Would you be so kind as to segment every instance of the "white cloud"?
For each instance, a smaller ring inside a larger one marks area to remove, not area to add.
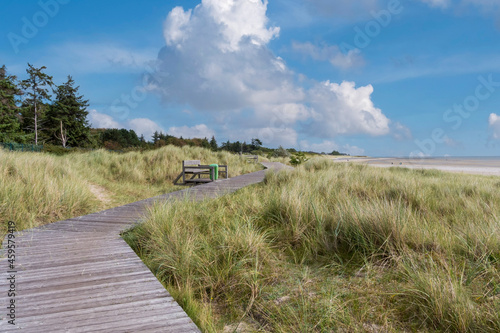
[[[179,127],[170,127],[168,130],[168,134],[178,137],[189,138],[210,138],[215,135],[215,132],[207,127],[205,124],[199,124],[192,127],[185,126]]]
[[[302,140],[300,143],[300,149],[303,151],[311,151],[321,153],[321,152],[330,153],[334,150],[338,150],[339,149],[338,145],[334,142],[333,141],[325,140],[320,143],[310,143],[306,140]]]
[[[491,113],[489,117],[489,126],[493,132],[493,138],[496,139],[500,139],[500,116],[494,113]]]
[[[310,102],[315,111],[315,121],[310,127],[310,132],[322,137],[330,137],[340,134],[350,134],[359,133],[373,135],[375,136],[388,134],[390,130],[389,127],[390,120],[385,116],[379,108],[376,108],[371,100],[371,95],[373,91],[373,87],[369,85],[362,87],[356,88],[354,82],[343,82],[339,84],[327,81],[318,84],[310,90],[309,95]]]
[[[184,11],[182,7],[176,7],[168,14],[167,19],[164,23],[164,37],[166,41],[167,45],[175,45],[182,42],[185,38],[185,37],[189,32],[187,29],[190,19],[192,10]]]
[[[89,117],[90,123],[93,128],[119,128],[121,127],[119,123],[112,118],[111,116],[101,113],[97,112],[95,109],[89,111]]]
[[[156,59],[157,51],[153,49],[147,49],[135,50],[119,45],[101,42],[91,43],[70,42],[61,45],[57,45],[52,48],[50,55],[50,59],[47,59],[47,63],[51,63],[55,61],[59,67],[62,66],[67,71],[75,72],[75,71],[87,73],[91,72],[94,73],[135,72],[140,72],[144,71],[148,63]]]
[[[174,8],[168,15],[164,25],[164,35],[168,46],[173,45],[182,48],[185,41],[200,38],[198,34],[206,28],[204,32],[205,36],[215,32],[218,34],[215,46],[220,50],[224,52],[229,51],[238,51],[240,48],[240,42],[245,39],[258,46],[267,44],[270,40],[279,34],[279,27],[267,28],[268,19],[266,15],[267,7],[268,2],[259,0],[202,0],[202,4],[196,7],[194,11],[185,11],[180,7]]]
[[[466,4],[472,4],[477,6],[481,6],[487,8],[497,8],[500,6],[500,2],[499,4],[498,0],[463,0],[463,3]]]
[[[366,78],[374,83],[387,83],[416,78],[436,76],[445,76],[467,74],[482,72],[495,72],[500,71],[500,64],[496,59],[496,54],[490,53],[477,54],[465,53],[448,56],[444,56],[412,58],[411,61],[412,63],[407,66],[398,67],[397,70],[394,70],[394,63],[390,65],[378,68],[374,71],[366,73]]]
[[[346,54],[343,53],[337,45],[330,46],[328,45],[323,45],[320,47],[308,42],[304,43],[294,42],[292,44],[292,48],[296,51],[309,56],[314,60],[323,61],[329,61],[333,66],[344,69],[355,67],[363,66],[365,62],[363,58],[360,54],[360,49],[355,49],[351,50]]]
[[[391,131],[394,138],[399,141],[407,140],[411,140],[412,138],[412,134],[409,128],[405,126],[399,122],[394,122],[396,123],[391,124]]]
[[[150,140],[152,136],[155,131],[162,132],[164,132],[163,131],[162,127],[155,122],[147,118],[137,118],[135,119],[129,120],[127,123],[127,127],[133,130],[140,136],[140,135],[144,135],[144,136],[146,140]]]
[[[135,131],[138,136],[144,135],[146,140],[150,140],[153,133],[156,131],[162,132],[163,130],[161,126],[155,122],[147,118],[137,118],[128,120],[124,122],[119,122],[115,120],[112,116],[102,113],[100,113],[95,110],[90,110],[89,113],[90,123],[93,128],[114,128],[118,129],[122,128],[131,129]]]
[[[309,119],[312,115],[312,111],[306,106],[302,104],[298,103],[282,103],[284,104],[272,105],[264,105],[257,109],[255,113],[257,120],[260,120],[265,123],[271,121],[273,126],[276,126],[276,124],[288,126],[293,125],[299,121],[303,121]]]
[[[352,146],[348,144],[347,144],[342,147],[344,152],[354,156],[358,155],[363,155],[365,152],[366,151],[362,148],[356,146]]]
[[[259,107],[266,104],[290,103],[301,99],[303,95],[300,89],[293,84],[293,74],[286,67],[282,59],[273,55],[265,46],[279,32],[279,28],[267,28],[267,18],[266,13],[267,1],[255,0],[204,0],[190,12],[177,7],[169,13],[164,25],[164,33],[166,44],[158,56],[157,69],[153,84],[166,101],[192,105],[199,110],[225,111]]]
[[[346,153],[350,155],[361,155],[364,153],[364,149],[356,146],[352,146],[348,144],[343,144],[345,145],[340,146],[334,142],[329,140],[324,140],[319,143],[310,143],[306,140],[300,141],[300,149],[303,151],[311,151],[319,153],[325,152],[326,153],[330,153],[335,150],[341,153]]]
[[[446,146],[454,148],[463,148],[463,144],[460,142],[455,140],[448,136],[445,136],[443,139]]]
[[[279,28],[267,28],[268,19],[266,15],[267,1],[255,0],[204,0],[193,11],[186,11],[178,7],[170,12],[164,26],[166,45],[159,54],[157,70],[153,84],[165,101],[189,105],[200,111],[212,111],[216,115],[224,114],[224,122],[235,122],[235,118],[253,113],[254,127],[274,127],[271,119],[278,119],[292,125],[297,121],[307,118],[308,108],[302,104],[305,94],[302,88],[296,85],[294,75],[286,66],[283,60],[268,50],[266,44],[278,34]]]
[[[355,88],[353,83],[338,84],[327,82],[319,83],[309,80],[314,88],[304,88],[297,83],[299,77],[288,68],[283,60],[268,49],[267,43],[278,35],[279,27],[268,27],[268,19],[266,15],[267,1],[257,0],[204,0],[191,11],[177,7],[169,13],[164,25],[165,46],[159,53],[155,72],[149,86],[161,96],[164,102],[185,105],[199,112],[209,112],[220,129],[218,135],[238,140],[257,137],[270,146],[281,145],[289,147],[297,144],[299,130],[309,136],[330,139],[337,135],[358,133],[374,135],[383,135],[389,132],[389,120],[383,115],[381,110],[374,107],[370,95],[373,90],[371,86]],[[359,55],[352,53],[346,56],[336,51],[334,47],[316,48],[306,44],[297,46],[308,48],[312,56],[327,60],[340,67],[349,67],[359,61]],[[176,133],[191,133],[192,128],[175,127]]]
[[[445,9],[454,7],[462,10],[467,10],[467,7],[471,6],[483,11],[486,13],[490,14],[495,11],[500,9],[500,4],[498,0],[460,0],[462,1],[454,0],[419,0],[425,3],[432,7],[437,8],[441,8]]]
[[[248,127],[243,129],[231,128],[225,128],[223,132],[228,139],[232,141],[238,140],[243,141],[250,142],[252,138],[258,138],[262,141],[264,145],[271,148],[281,146],[288,148],[295,147],[297,146],[298,134],[293,128],[285,127],[275,127],[277,126],[272,126],[254,127]]]

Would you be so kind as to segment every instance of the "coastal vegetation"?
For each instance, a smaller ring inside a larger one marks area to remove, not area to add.
[[[181,148],[169,145],[159,149],[140,152],[115,153],[104,150],[98,150],[59,156],[47,153],[13,152],[0,149],[0,219],[2,223],[0,227],[1,238],[7,233],[7,220],[15,221],[18,230],[26,229],[63,219],[82,215],[140,200],[180,189],[171,183],[180,172],[182,160],[197,159],[207,163],[228,164],[230,177],[262,169],[261,165],[249,162],[243,157],[223,151],[216,152],[198,147],[185,147]]]
[[[385,169],[353,164],[333,163],[326,159],[315,159],[303,163],[294,170],[267,174],[265,182],[219,198],[194,204],[188,200],[155,205],[143,223],[123,236],[203,331],[210,332],[500,332],[500,181],[495,177],[454,174],[433,170]]]

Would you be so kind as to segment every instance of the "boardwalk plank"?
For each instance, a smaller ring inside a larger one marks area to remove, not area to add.
[[[6,310],[1,312],[0,331],[49,332],[199,332],[198,328],[134,252],[120,236],[120,232],[128,229],[139,223],[152,205],[173,200],[204,200],[232,193],[243,187],[261,182],[265,176],[265,170],[254,173],[208,183],[83,216],[77,217],[16,233],[16,326],[7,324]],[[10,300],[4,292],[0,297],[1,308],[5,309]],[[1,289],[8,290],[6,271],[2,276]],[[282,165],[274,163],[263,163],[268,168],[281,169]],[[1,250],[1,264],[7,268],[5,250]]]

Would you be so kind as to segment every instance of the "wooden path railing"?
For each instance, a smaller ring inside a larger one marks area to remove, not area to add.
[[[265,174],[265,170],[190,188],[99,212],[15,233],[15,262],[14,273],[9,269],[5,251],[6,243],[5,239],[1,258],[0,307],[0,332],[20,331],[28,332],[199,332],[198,328],[129,246],[120,236],[120,232],[139,222],[147,207],[155,202],[188,196],[198,199],[213,198],[262,181]],[[279,163],[263,163],[266,168],[277,169],[287,167]],[[9,324],[15,313],[14,325]],[[14,287],[15,297],[9,292]],[[15,307],[12,312],[12,299]]]

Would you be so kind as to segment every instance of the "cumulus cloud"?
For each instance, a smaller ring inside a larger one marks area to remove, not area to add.
[[[241,40],[248,40],[255,45],[265,45],[273,38],[279,34],[279,27],[266,28],[268,20],[266,14],[268,1],[261,2],[260,0],[250,1],[203,0],[201,5],[196,7],[194,11],[189,10],[185,11],[180,7],[174,8],[168,15],[164,25],[164,34],[167,45],[182,48],[186,41],[199,38],[198,33],[204,30],[204,35],[212,40],[217,36],[210,35],[215,32],[220,33],[220,38],[216,38],[217,42],[214,46],[223,52],[230,51],[239,51]]]
[[[120,124],[116,121],[111,116],[101,113],[97,112],[95,109],[89,111],[89,119],[90,123],[93,128],[120,128]]]
[[[161,126],[155,122],[150,119],[146,118],[138,118],[132,119],[122,122],[116,121],[112,116],[102,113],[98,112],[94,109],[89,111],[89,117],[90,123],[93,128],[114,128],[118,129],[122,128],[131,129],[135,131],[138,136],[144,135],[145,139],[147,140],[151,139],[152,134],[156,131],[162,132],[163,130]]]
[[[292,44],[292,48],[296,51],[311,57],[312,59],[320,61],[328,61],[335,67],[346,69],[353,67],[363,66],[365,62],[363,58],[360,54],[360,49],[353,49],[344,54],[337,45],[330,46],[328,45],[316,46],[309,42],[304,43],[294,42]]]
[[[177,137],[190,138],[210,138],[215,135],[215,132],[207,127],[205,124],[199,124],[192,127],[185,126],[179,127],[171,127],[167,130],[169,134]]]
[[[200,4],[190,11],[177,6],[167,16],[164,26],[165,45],[159,53],[153,77],[148,88],[158,93],[166,103],[187,105],[200,112],[209,112],[222,128],[222,136],[237,139],[259,137],[268,145],[280,145],[292,146],[297,144],[299,130],[306,135],[328,139],[340,134],[353,134],[386,135],[389,131],[389,122],[380,109],[374,107],[371,100],[372,86],[356,88],[353,83],[312,82],[313,88],[305,88],[298,84],[298,76],[289,69],[284,61],[269,50],[267,44],[279,35],[279,27],[270,27],[266,15],[267,1],[257,0],[202,0]],[[338,67],[347,67],[359,64],[360,58],[356,52],[344,55],[331,46],[317,47],[306,43],[295,46],[313,57],[326,60]],[[190,128],[171,128],[186,131]]]
[[[373,92],[373,87],[369,85],[362,87],[356,88],[354,82],[343,82],[339,84],[327,81],[318,84],[309,91],[310,97],[310,102],[315,111],[315,120],[310,127],[319,137],[331,137],[338,134],[351,134],[360,133],[369,134],[375,136],[388,134],[390,120],[384,115],[380,109],[375,107],[371,99],[371,95]]]
[[[225,111],[265,105],[299,100],[303,94],[300,89],[293,84],[293,74],[287,70],[282,59],[273,55],[265,46],[270,40],[278,35],[279,28],[266,28],[268,19],[266,15],[267,1],[229,0],[205,0],[193,10],[185,11],[179,7],[174,8],[168,15],[164,27],[166,45],[160,52],[158,59],[155,88],[169,102],[187,103],[200,110]]]
[[[127,127],[133,130],[140,136],[140,135],[144,135],[145,139],[148,140],[150,139],[155,131],[161,132],[163,131],[162,127],[155,122],[147,118],[137,118],[135,119],[129,120],[127,123]]]
[[[500,139],[500,116],[494,113],[491,113],[489,117],[489,126],[493,133],[493,138],[496,139]]]

